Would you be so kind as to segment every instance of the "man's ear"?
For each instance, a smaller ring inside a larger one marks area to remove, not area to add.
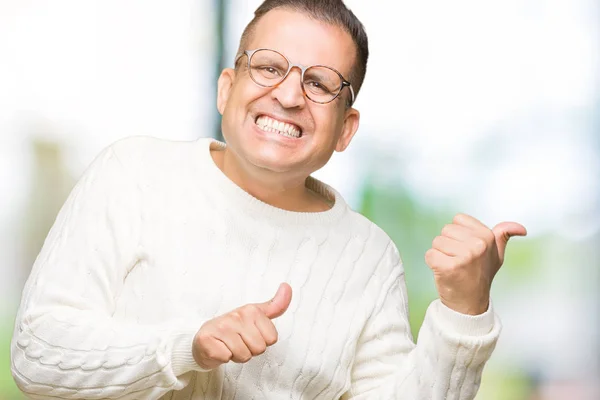
[[[360,117],[359,111],[353,108],[349,108],[345,113],[343,126],[342,133],[338,139],[335,149],[338,152],[342,152],[347,148],[358,129],[359,125]]]
[[[230,93],[232,89],[236,73],[234,69],[228,68],[224,68],[218,80],[217,106],[219,113],[223,115]]]

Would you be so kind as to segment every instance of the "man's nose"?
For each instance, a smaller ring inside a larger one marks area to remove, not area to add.
[[[301,84],[302,74],[299,68],[294,67],[289,73],[283,81],[272,90],[272,96],[285,108],[302,108],[306,103],[306,99],[303,92]]]

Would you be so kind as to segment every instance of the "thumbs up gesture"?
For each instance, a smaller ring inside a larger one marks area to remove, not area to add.
[[[491,285],[493,278],[503,264],[506,246],[511,236],[525,236],[527,232],[524,226],[514,222],[503,222],[490,229],[473,217],[463,214],[457,214],[451,224],[446,225],[442,230],[441,235],[436,237],[432,243],[432,248],[425,253],[425,261],[434,273],[435,282],[441,301],[448,307],[460,313],[475,315],[481,314],[488,310]]]
[[[271,320],[280,316],[287,310],[291,301],[292,291],[290,286],[286,283],[282,283],[273,299],[264,303],[248,304],[238,308],[228,313],[210,320],[203,324],[194,337],[192,351],[196,363],[202,368],[207,370],[216,368],[222,364],[232,361],[239,363],[248,362],[252,357],[264,353],[267,347],[276,343],[278,338],[277,330]]]

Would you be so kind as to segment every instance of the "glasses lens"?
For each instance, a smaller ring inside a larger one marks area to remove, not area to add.
[[[303,83],[307,96],[314,101],[324,103],[333,100],[339,93],[342,87],[342,79],[337,72],[330,68],[321,66],[315,66],[309,68],[305,71]]]
[[[253,80],[260,85],[268,87],[276,85],[282,81],[288,71],[289,65],[285,57],[275,51],[269,50],[259,50],[253,54],[250,60],[250,74]]]

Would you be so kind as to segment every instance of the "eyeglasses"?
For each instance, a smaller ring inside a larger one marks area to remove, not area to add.
[[[323,104],[329,103],[338,97],[344,87],[348,87],[351,93],[351,100],[349,105],[353,104],[355,97],[354,91],[350,82],[345,79],[338,71],[330,67],[319,65],[315,65],[307,67],[297,64],[292,64],[284,55],[274,50],[261,48],[254,50],[247,50],[237,55],[235,59],[235,65],[245,54],[248,59],[248,68],[251,79],[260,86],[265,87],[273,87],[284,81],[289,74],[293,67],[298,67],[301,71],[301,85],[303,93],[307,98],[316,103]]]

